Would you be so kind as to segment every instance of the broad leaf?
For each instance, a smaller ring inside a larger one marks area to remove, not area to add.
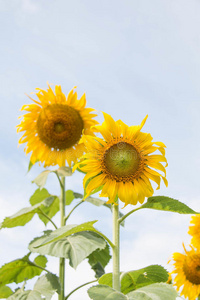
[[[30,254],[20,259],[18,259],[10,262],[4,265],[0,268],[0,285],[3,285],[14,282],[17,283],[22,282],[25,280],[30,279],[41,274],[43,270],[40,268],[35,266],[29,259]],[[35,258],[34,263],[43,268],[45,268],[47,261],[46,257],[44,256],[39,255],[39,256]]]
[[[43,242],[51,233],[51,231],[46,231],[44,235],[40,238],[36,238],[29,244],[29,248],[31,252],[37,252],[41,254],[47,254],[53,256],[59,257],[63,257],[69,259],[69,263],[71,267],[76,268],[86,257],[92,253],[97,249],[101,249],[105,248],[106,244],[104,239],[98,235],[92,232],[86,232],[74,233],[76,234],[61,239],[57,241],[38,248],[35,248]],[[102,251],[104,250],[99,250]]]
[[[156,283],[141,288],[131,292],[127,294],[128,298],[128,299],[133,300],[170,300],[177,300],[175,299],[179,296],[172,285],[164,283]]]
[[[95,263],[97,264],[92,265],[91,269],[95,272],[95,277],[98,279],[103,275],[105,274],[105,271],[103,267],[100,262]]]
[[[96,285],[98,286],[94,286],[88,289],[88,294],[90,298],[90,299],[97,300],[107,299],[112,300],[128,300],[129,298],[125,295],[123,293],[119,292],[108,286],[104,285]]]
[[[121,273],[121,289],[122,293],[126,294],[131,291],[150,284],[155,283],[166,282],[168,279],[168,273],[162,266],[156,265],[150,265],[150,266],[137,270]],[[112,273],[110,273],[103,275],[99,280],[99,284],[103,284],[112,287]]]
[[[54,172],[58,174],[58,176],[62,177],[71,176],[72,174],[72,169],[69,167],[64,166],[62,167],[61,167],[55,171]]]
[[[49,236],[39,245],[34,248],[38,248],[40,247],[48,244],[59,240],[63,238],[71,235],[78,232],[89,231],[95,232],[96,233],[104,237],[109,243],[110,241],[104,235],[93,227],[93,224],[97,222],[98,221],[89,221],[91,222],[87,222],[80,225],[70,225],[64,226],[56,230],[49,234]]]
[[[9,296],[13,294],[13,292],[10,288],[10,287],[3,285],[5,286],[0,286],[0,299],[8,298]]]
[[[41,202],[45,199],[51,196],[47,190],[48,189],[42,188],[44,189],[38,189],[40,188],[36,189],[32,196],[30,197],[29,201],[32,206]]]
[[[182,214],[198,214],[198,212],[196,212],[183,203],[179,201],[172,198],[167,197],[163,196],[154,196],[148,198],[146,203],[140,207],[142,208],[146,208],[158,210],[176,212]]]
[[[108,263],[110,261],[111,257],[109,249],[109,245],[107,243],[105,248],[104,246],[104,250],[103,248],[102,250],[98,249],[91,253],[88,257],[88,261],[91,266],[93,266],[99,262],[102,266],[103,267],[105,267]]]
[[[58,277],[56,275],[49,273],[47,273],[38,279],[34,286],[33,290],[30,290],[24,291],[21,289],[19,290],[14,294],[9,297],[8,300],[50,300],[55,292],[60,293],[60,285]]]
[[[45,211],[45,207],[47,207],[51,205],[54,200],[54,197],[48,197],[40,203],[38,203],[33,206],[21,209],[20,211],[13,215],[9,217],[6,217],[2,223],[0,225],[0,229],[3,228],[10,228],[18,226],[23,226],[30,221],[33,217],[35,213],[39,213],[40,212],[40,208]]]
[[[46,170],[44,171],[37,176],[32,182],[34,183],[41,189],[45,186],[47,178],[50,172],[51,174],[51,171],[50,170]]]

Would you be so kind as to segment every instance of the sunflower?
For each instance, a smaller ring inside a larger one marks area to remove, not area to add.
[[[117,196],[125,205],[130,204],[135,205],[138,201],[143,204],[145,197],[152,196],[153,190],[150,179],[157,183],[157,189],[160,188],[161,177],[167,187],[166,172],[165,168],[167,164],[165,156],[165,145],[161,142],[152,142],[152,136],[148,133],[144,133],[140,131],[145,123],[147,116],[139,126],[128,126],[120,120],[115,122],[110,115],[103,113],[105,121],[100,125],[93,126],[95,132],[101,134],[103,138],[95,136],[83,135],[82,140],[87,148],[87,152],[75,167],[87,173],[83,182],[86,193],[86,197],[97,189],[102,190],[100,196],[109,198],[108,203],[114,203]],[[155,170],[163,171],[164,175],[162,175]],[[153,154],[156,150],[160,151],[160,154]],[[166,163],[164,168],[162,162]]]
[[[192,216],[191,219],[190,223],[194,225],[193,226],[189,226],[189,230],[188,233],[192,236],[191,243],[193,246],[200,250],[200,216],[198,215],[194,216]]]
[[[23,118],[21,122],[17,127],[17,132],[25,131],[23,135],[19,140],[19,144],[26,143],[25,152],[27,154],[32,151],[30,160],[33,164],[37,161],[44,163],[44,166],[57,165],[64,166],[67,160],[68,165],[71,167],[72,162],[76,162],[79,157],[84,154],[85,148],[84,143],[79,143],[83,130],[84,130],[86,134],[93,134],[90,127],[99,123],[95,120],[92,119],[97,115],[90,113],[95,110],[91,108],[85,108],[86,104],[86,98],[85,93],[78,101],[77,94],[73,88],[69,93],[67,98],[63,93],[60,86],[55,85],[55,94],[49,84],[47,91],[37,88],[36,96],[38,97],[37,101],[29,97],[34,103],[22,106],[21,110],[29,112],[19,118]]]
[[[174,279],[174,284],[177,288],[178,292],[181,288],[181,291],[180,295],[183,296],[182,295],[186,298],[188,297],[189,300],[194,300],[199,296],[200,292],[200,252],[191,247],[191,251],[187,251],[184,246],[185,254],[178,253],[174,253],[173,256],[174,264],[173,264],[175,268],[172,272],[172,274],[176,274],[175,278]]]

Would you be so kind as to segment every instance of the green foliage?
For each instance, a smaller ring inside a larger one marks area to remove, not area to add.
[[[71,176],[72,174],[72,169],[69,167],[63,166],[61,167],[55,171],[53,172],[57,173],[58,176],[62,177]]]
[[[173,286],[168,284],[162,283],[156,283],[141,288],[131,292],[126,295],[122,293],[117,291],[110,287],[105,285],[99,285],[91,287],[88,291],[89,297],[94,300],[110,299],[111,300],[170,300],[175,300],[178,295]]]
[[[66,205],[70,205],[74,199],[75,198],[74,194],[72,190],[67,190],[65,194],[66,200]]]
[[[107,243],[106,246],[104,249],[97,249],[88,256],[88,261],[95,273],[95,277],[98,278],[100,278],[104,273],[105,275],[105,271],[104,269],[106,265],[107,265],[111,258],[109,246]]]
[[[93,227],[93,224],[97,222],[98,221],[92,221],[77,225],[70,225],[64,226],[56,230],[49,234],[49,235],[41,244],[36,247],[37,248],[59,240],[63,238],[71,235],[75,233],[86,231],[91,231],[96,233],[102,236],[106,239],[106,237],[100,232]]]
[[[10,228],[18,226],[23,226],[30,221],[33,217],[35,213],[40,213],[40,209],[45,210],[45,208],[50,206],[54,200],[54,197],[49,197],[47,198],[41,202],[36,204],[33,206],[25,208],[22,209],[15,214],[9,217],[6,217],[2,223],[0,225],[0,229],[3,228]]]
[[[61,239],[41,247],[35,248],[36,247],[44,242],[51,233],[51,231],[46,231],[42,237],[36,238],[29,244],[29,248],[31,252],[37,252],[41,254],[47,254],[53,256],[59,257],[63,257],[69,259],[69,263],[71,267],[75,268],[87,257],[92,254],[97,249],[105,249],[106,243],[104,239],[98,235],[92,232],[85,232],[75,233],[75,234]],[[102,250],[98,250],[101,252]]]
[[[170,300],[177,300],[175,299],[179,296],[178,294],[175,290],[172,285],[164,283],[156,283],[149,285],[136,290],[131,292],[127,294],[128,298],[128,299],[133,300]]]
[[[108,286],[104,285],[96,285],[98,286],[94,286],[90,288],[89,287],[88,293],[89,297],[94,300],[100,300],[104,299],[115,300],[128,300],[129,298],[125,295],[123,293],[119,292]],[[146,300],[145,297],[144,299]]]
[[[40,267],[45,268],[47,262],[47,258],[44,256],[39,255],[39,256],[35,258],[34,262],[31,262],[29,259],[30,254],[29,254],[24,257],[20,259],[15,260],[8,263],[7,263],[0,268],[0,286],[10,283],[15,282],[15,283],[19,283],[32,278],[41,274],[43,270]],[[34,266],[34,264],[36,264],[41,267]]]
[[[50,300],[55,292],[60,293],[60,285],[58,277],[56,275],[49,273],[47,273],[38,279],[34,286],[33,290],[29,290],[25,291],[22,289],[19,290],[14,294],[9,297],[8,300],[43,300],[45,296],[45,300]]]
[[[168,280],[168,273],[162,266],[156,265],[150,265],[150,266],[137,270],[121,273],[121,289],[122,293],[126,294],[131,291],[139,288],[144,286],[152,284],[152,283],[165,282]],[[99,280],[99,284],[103,284],[112,287],[112,273],[110,273],[103,275]]]
[[[4,285],[5,286],[0,286],[0,299],[8,298],[9,296],[13,294],[13,292],[9,287]]]
[[[148,198],[146,203],[140,207],[142,208],[146,208],[158,210],[176,212],[176,213],[185,214],[198,214],[198,212],[196,212],[183,203],[175,199],[164,196],[154,196]]]

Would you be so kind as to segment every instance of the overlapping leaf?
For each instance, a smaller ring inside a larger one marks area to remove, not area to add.
[[[111,258],[109,246],[107,243],[106,246],[104,249],[98,249],[91,253],[88,257],[88,261],[95,273],[95,277],[98,278],[100,278],[104,273],[105,275],[105,271],[104,269],[106,265],[107,265]]]
[[[150,265],[150,266],[137,270],[121,273],[121,289],[122,293],[126,294],[131,291],[147,285],[149,285],[153,283],[166,282],[168,279],[168,273],[162,266],[156,265]],[[99,279],[99,283],[102,284],[112,287],[112,273],[109,273],[104,275]]]
[[[24,208],[15,214],[9,217],[6,217],[2,223],[0,225],[0,229],[3,228],[10,228],[18,226],[23,226],[30,221],[33,217],[35,213],[39,213],[40,211],[40,209],[45,210],[45,208],[50,206],[54,200],[54,196],[53,198],[52,196],[47,198],[41,202],[36,204],[33,206]]]
[[[11,288],[5,285],[4,286],[0,286],[0,299],[4,299],[9,297],[9,296],[13,294],[13,291],[10,289]]]
[[[103,249],[106,247],[106,243],[104,239],[95,233],[93,232],[84,232],[76,233],[73,235],[68,236],[56,241],[38,248],[34,248],[36,247],[44,242],[52,232],[47,230],[42,237],[36,238],[29,244],[29,248],[31,252],[37,252],[41,254],[46,254],[58,257],[63,257],[69,259],[69,263],[71,267],[75,268],[87,257],[97,249]],[[102,250],[98,250],[101,252]],[[105,256],[104,259],[105,262]]]
[[[40,267],[35,266],[29,259],[30,254],[20,259],[15,260],[8,263],[7,263],[0,268],[0,286],[6,285],[6,284],[14,282],[17,283],[22,282],[25,280],[30,279],[36,276],[40,275],[43,270],[39,267],[45,268],[47,261],[46,257],[40,255],[35,258],[34,263]]]
[[[56,275],[49,273],[47,273],[38,279],[34,286],[33,290],[26,290],[28,291],[19,290],[14,294],[7,298],[9,300],[44,300],[45,296],[45,300],[50,300],[55,292],[60,293],[60,285],[58,277]]]

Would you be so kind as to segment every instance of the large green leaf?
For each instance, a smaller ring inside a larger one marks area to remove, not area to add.
[[[150,266],[137,270],[121,273],[121,289],[122,293],[126,294],[131,291],[139,288],[144,286],[152,284],[152,283],[165,282],[168,280],[168,273],[162,266],[158,265],[150,265]],[[103,275],[99,280],[99,284],[103,284],[112,287],[112,273],[110,273]]]
[[[75,198],[74,194],[72,190],[67,190],[65,194],[66,200],[66,205],[70,205],[74,199]]]
[[[47,237],[51,234],[51,231],[46,231],[44,235],[40,238],[36,238],[29,244],[29,248],[31,252],[37,252],[41,254],[47,254],[53,256],[59,257],[63,257],[69,259],[69,263],[71,267],[75,268],[87,257],[97,249],[101,249],[105,248],[106,244],[105,240],[101,237],[95,233],[91,232],[85,232],[75,233],[75,234],[61,239],[41,247],[35,248],[36,247],[45,241]],[[98,250],[101,252],[102,250]]]
[[[13,294],[13,292],[10,288],[10,287],[3,285],[5,286],[0,286],[0,299],[8,298],[9,296]]]
[[[60,293],[60,285],[58,277],[56,275],[49,273],[47,273],[38,279],[34,286],[33,290],[26,290],[28,291],[19,290],[14,294],[9,297],[8,300],[43,300],[41,299],[50,300],[55,292]]]
[[[108,286],[104,285],[96,285],[98,286],[94,286],[88,289],[88,294],[91,299],[96,300],[108,299],[111,300],[128,300],[129,298],[125,295],[123,293],[119,292]]]
[[[7,263],[0,268],[0,286],[10,283],[14,282],[17,283],[22,282],[25,280],[30,279],[36,276],[40,275],[43,270],[40,268],[34,265],[29,259],[30,254],[20,259],[15,260],[8,263]],[[45,268],[47,261],[46,257],[44,256],[39,255],[39,256],[35,258],[34,263],[43,268]]]
[[[110,287],[105,285],[99,285],[91,287],[88,291],[89,297],[94,300],[100,300],[104,299],[115,300],[176,300],[176,297],[178,297],[178,293],[175,290],[172,285],[163,283],[156,283],[141,288],[131,292],[126,295],[122,293],[117,291]]]
[[[52,203],[54,201],[54,197],[52,197],[52,196],[47,198],[41,202],[36,204],[33,206],[25,208],[22,209],[15,214],[9,217],[6,217],[2,223],[0,225],[0,229],[3,228],[10,228],[18,226],[23,226],[30,221],[33,217],[35,213],[39,213],[40,212],[40,208],[45,211],[45,207],[49,207]]]
[[[155,283],[150,285],[149,285],[136,290],[131,292],[127,294],[128,298],[128,299],[133,300],[177,300],[175,299],[179,296],[178,294],[175,290],[172,285],[164,283]]]
[[[49,194],[48,190],[44,188],[42,189],[38,189],[40,188],[36,189],[32,196],[30,197],[29,201],[32,206],[34,206],[36,204],[40,203],[47,198],[51,196],[53,196]]]
[[[183,203],[179,201],[169,197],[163,196],[154,196],[148,198],[146,203],[140,207],[142,208],[146,208],[158,210],[176,212],[176,213],[185,214],[198,214],[198,212],[196,212]]]
[[[110,261],[111,257],[109,249],[109,245],[107,243],[105,248],[104,246],[104,249],[98,249],[91,253],[88,257],[88,261],[91,266],[94,266],[97,262],[101,263],[102,267],[105,267],[108,263]]]
[[[87,222],[79,225],[70,225],[64,226],[58,229],[57,229],[51,233],[49,235],[41,244],[36,247],[37,248],[59,240],[63,238],[71,235],[75,233],[86,231],[91,231],[96,233],[104,237],[107,241],[111,243],[107,237],[93,227],[93,224],[97,222],[96,220],[94,221]]]

